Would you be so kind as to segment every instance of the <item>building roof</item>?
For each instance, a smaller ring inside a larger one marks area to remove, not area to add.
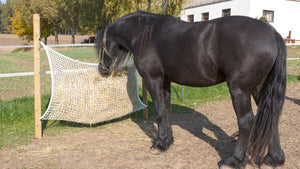
[[[183,8],[190,8],[200,6],[211,4],[223,2],[228,1],[232,1],[230,0],[189,0],[189,2],[183,6],[185,7]],[[300,1],[300,0],[294,0],[296,1]]]

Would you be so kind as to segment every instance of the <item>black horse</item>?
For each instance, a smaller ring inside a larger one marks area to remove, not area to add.
[[[148,89],[153,101],[158,123],[158,134],[156,140],[151,148],[150,152],[156,154],[167,150],[173,141],[173,136],[170,118],[171,109],[170,96],[170,83],[174,82],[179,84],[197,87],[211,86],[225,81],[229,88],[239,128],[239,135],[232,157],[221,162],[221,167],[228,166],[239,168],[246,166],[249,156],[250,160],[258,164],[264,163],[274,166],[282,165],[285,161],[285,156],[280,145],[278,130],[279,119],[284,102],[286,83],[286,48],[283,39],[273,27],[262,21],[240,16],[226,17],[202,22],[188,23],[171,16],[154,14],[143,12],[137,12],[125,16],[107,26],[103,26],[96,39],[96,47],[100,56],[99,70],[101,74],[107,75],[117,70],[127,57],[129,52],[133,53],[136,68],[145,81],[146,88]],[[251,103],[251,96],[253,96],[258,106],[258,111],[255,117],[253,113]]]

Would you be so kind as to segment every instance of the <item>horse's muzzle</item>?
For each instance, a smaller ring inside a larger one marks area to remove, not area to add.
[[[98,69],[101,75],[107,76],[110,75],[111,71],[107,68],[103,66],[100,64],[98,65]]]

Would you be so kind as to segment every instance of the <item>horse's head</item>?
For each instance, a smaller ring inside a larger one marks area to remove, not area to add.
[[[131,58],[130,51],[131,51],[126,40],[119,35],[113,27],[114,26],[105,26],[105,24],[101,24],[103,25],[102,29],[98,32],[95,43],[95,46],[97,50],[98,55],[100,58],[98,67],[100,74],[105,75],[109,75],[114,71],[122,71],[126,65],[127,63]]]

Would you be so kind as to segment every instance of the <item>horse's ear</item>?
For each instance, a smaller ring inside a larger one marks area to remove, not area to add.
[[[103,43],[103,38],[104,32],[106,28],[107,27],[105,18],[103,16],[101,19],[101,28],[100,30],[96,30],[96,36],[95,43],[95,47],[97,51],[99,57],[100,51],[100,50],[103,44],[102,41]]]

